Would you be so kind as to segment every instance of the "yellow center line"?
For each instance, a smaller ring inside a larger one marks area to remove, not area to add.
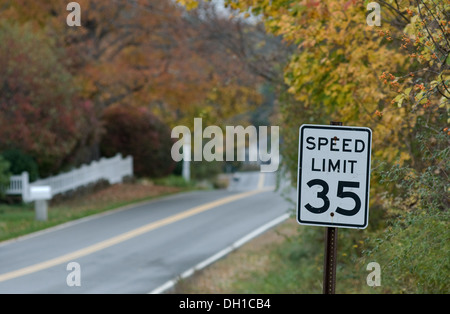
[[[257,188],[260,189],[262,189],[264,187],[265,177],[265,173],[260,173],[258,184]]]
[[[227,197],[202,205],[190,209],[183,212],[146,225],[121,234],[76,251],[39,263],[0,275],[0,282],[6,281],[56,266],[65,263],[72,261],[96,252],[131,239],[156,229],[195,215],[217,207],[237,200],[252,196],[256,194],[268,191],[274,188],[265,188],[238,194]]]

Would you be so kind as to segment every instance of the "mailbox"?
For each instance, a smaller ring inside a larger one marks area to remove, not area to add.
[[[30,198],[32,201],[39,200],[49,200],[52,198],[52,194],[51,187],[49,186],[34,186],[30,187]]]

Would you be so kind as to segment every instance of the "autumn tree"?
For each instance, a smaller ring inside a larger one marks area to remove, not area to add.
[[[379,30],[379,34],[385,41],[390,42],[397,47],[408,61],[407,66],[400,71],[387,70],[381,74],[379,78],[390,87],[394,95],[390,106],[386,107],[385,111],[379,113],[380,117],[384,115],[386,111],[406,110],[409,114],[410,122],[409,134],[406,142],[409,148],[410,158],[405,165],[394,165],[391,169],[387,169],[384,174],[387,182],[395,182],[400,196],[394,207],[406,210],[417,208],[429,210],[439,209],[444,210],[449,208],[450,200],[448,193],[448,177],[450,170],[450,163],[448,159],[450,140],[448,129],[450,108],[450,35],[449,18],[450,4],[445,1],[398,1],[396,7],[391,8],[394,16],[405,21],[405,27],[399,27],[394,23],[392,29]]]
[[[287,101],[281,107],[284,128],[285,152],[290,156],[287,160],[292,172],[296,172],[296,155],[297,127],[303,123],[327,123],[331,120],[343,121],[347,125],[365,125],[374,129],[374,160],[410,165],[419,170],[425,167],[423,151],[416,139],[426,127],[442,132],[447,127],[445,121],[448,117],[448,5],[443,1],[381,1],[383,24],[381,28],[366,25],[367,1],[274,1],[230,0],[225,2],[229,8],[243,12],[250,12],[260,18],[269,32],[281,37],[296,48],[285,71],[285,82],[288,87]],[[182,1],[186,6],[195,7],[196,1]]]
[[[82,12],[82,27],[68,27],[64,21],[68,13],[65,6],[58,1],[50,0],[43,5],[31,4],[23,0],[12,2],[6,1],[4,15],[22,22],[30,22],[36,25],[44,25],[49,36],[56,38],[60,45],[68,50],[73,73],[77,75],[79,85],[83,87],[84,95],[103,108],[115,103],[125,103],[131,105],[151,105],[156,113],[163,115],[166,120],[176,120],[181,112],[188,111],[194,108],[198,111],[207,106],[205,100],[216,95],[219,89],[224,88],[222,95],[229,95],[243,101],[239,105],[245,107],[248,97],[257,98],[249,87],[255,83],[255,78],[248,74],[235,60],[236,56],[216,44],[230,42],[242,36],[242,28],[239,33],[234,33],[240,26],[217,14],[210,8],[206,10],[207,14],[196,12],[186,13],[183,8],[171,1],[141,0],[116,0],[113,4],[108,0],[95,1],[89,0],[79,1]],[[221,115],[225,114],[227,105],[223,103]],[[237,110],[238,105],[233,102],[234,108],[230,108],[231,113]]]
[[[3,21],[0,25],[0,150],[15,149],[20,150],[34,158],[38,162],[40,174],[44,176],[57,172],[64,166],[74,162],[79,158],[80,149],[88,144],[95,131],[90,132],[96,125],[91,103],[79,96],[78,90],[74,85],[74,78],[67,69],[64,51],[57,48],[52,40],[38,30],[33,30],[30,25],[20,25]]]
[[[113,3],[109,0],[78,0],[81,8],[81,27],[70,27],[66,25],[67,8],[60,1],[52,0],[40,4],[19,0],[14,2],[1,1],[2,16],[43,29],[67,54],[69,69],[75,80],[74,85],[81,89],[81,96],[92,101],[96,118],[100,117],[106,108],[115,104],[149,108],[156,115],[171,126],[179,124],[191,126],[195,117],[202,117],[208,124],[225,125],[228,118],[235,123],[246,124],[253,109],[264,101],[259,89],[265,79],[282,79],[281,70],[273,71],[266,61],[277,56],[275,39],[270,45],[263,44],[267,38],[261,28],[251,27],[242,21],[219,14],[213,7],[206,4],[199,10],[188,12],[181,6],[172,1],[146,0],[118,0]],[[95,158],[100,156],[99,145],[92,145],[88,155]]]
[[[375,2],[381,5],[381,27],[369,26],[366,22],[368,1],[344,0],[319,1],[311,0],[293,1],[225,0],[227,6],[244,14],[257,16],[264,24],[267,31],[279,36],[295,47],[283,76],[289,92],[282,95],[280,112],[284,142],[284,159],[295,178],[297,169],[298,128],[302,123],[328,124],[330,120],[343,121],[345,125],[370,126],[373,131],[373,163],[371,189],[371,225],[374,231],[370,232],[365,253],[372,260],[376,260],[385,265],[383,270],[389,292],[437,292],[448,291],[448,281],[444,275],[446,266],[436,260],[447,261],[448,237],[443,230],[448,229],[449,187],[449,105],[450,4],[444,0],[381,0]],[[198,0],[178,0],[188,7],[197,7]],[[342,246],[350,246],[352,236],[347,233]],[[313,236],[308,238],[306,244],[317,239]],[[348,267],[355,268],[355,259]],[[296,240],[305,242],[304,235]]]

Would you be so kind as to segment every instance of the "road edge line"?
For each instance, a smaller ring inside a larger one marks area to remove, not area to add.
[[[208,258],[182,273],[182,274],[147,293],[148,294],[161,294],[170,289],[174,287],[180,279],[185,279],[189,277],[195,273],[195,272],[203,269],[237,249],[268,230],[281,223],[288,219],[291,215],[288,213],[278,217],[256,229],[235,242],[229,246]]]

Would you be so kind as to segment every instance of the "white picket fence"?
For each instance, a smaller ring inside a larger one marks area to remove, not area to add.
[[[41,186],[51,186],[52,196],[70,191],[89,184],[94,183],[100,180],[106,180],[111,184],[122,182],[123,178],[129,176],[133,176],[133,158],[130,156],[123,158],[121,154],[117,154],[116,156],[108,159],[103,157],[98,161],[94,161],[88,165],[84,165],[69,172],[60,174],[52,177],[35,181],[31,183],[29,181],[29,176],[27,172],[14,176],[10,177],[10,184],[6,191],[6,195],[21,195],[24,202],[28,202],[32,201],[30,198],[30,187]]]

